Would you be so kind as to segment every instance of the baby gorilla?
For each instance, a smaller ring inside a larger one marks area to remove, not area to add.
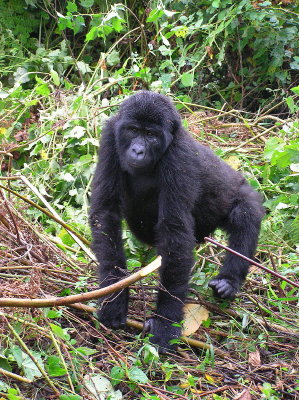
[[[159,345],[161,352],[174,347],[168,342],[181,334],[178,325],[183,319],[183,307],[187,291],[190,272],[194,262],[193,257],[194,246],[219,227],[229,233],[229,247],[248,257],[253,257],[256,248],[263,211],[260,196],[250,187],[241,174],[222,161],[208,148],[198,143],[183,129],[179,115],[168,97],[149,91],[140,91],[123,102],[118,113],[109,119],[103,131],[100,143],[99,160],[95,173],[91,198],[90,221],[93,238],[93,248],[99,263],[100,286],[105,287],[126,276],[126,264],[122,242],[121,219],[125,218],[130,228],[138,239],[156,248],[158,254],[162,256],[162,265],[160,269],[161,287],[158,292],[156,313],[147,323],[153,343]],[[209,284],[216,296],[223,298],[234,298],[248,272],[249,263],[229,253],[226,257],[219,273]],[[100,321],[108,327],[119,328],[126,323],[128,304],[128,289],[103,300],[98,313]]]

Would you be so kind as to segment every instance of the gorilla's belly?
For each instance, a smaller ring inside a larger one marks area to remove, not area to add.
[[[131,230],[138,239],[150,245],[155,245],[153,238],[155,237],[155,227],[157,223],[158,217],[158,209],[157,202],[154,197],[145,202],[141,199],[132,203],[128,202],[128,203],[124,205],[124,216]]]

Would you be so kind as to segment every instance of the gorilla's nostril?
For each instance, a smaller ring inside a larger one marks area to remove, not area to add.
[[[132,149],[133,153],[134,153],[138,156],[139,155],[143,155],[144,154],[144,150],[139,148],[134,148]]]

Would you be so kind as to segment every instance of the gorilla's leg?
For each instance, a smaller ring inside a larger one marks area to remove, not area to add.
[[[193,224],[186,217],[178,224],[174,224],[160,228],[158,243],[158,252],[162,257],[162,265],[160,271],[161,288],[159,289],[157,301],[156,315],[147,322],[147,327],[153,335],[151,342],[159,346],[159,351],[163,352],[174,349],[177,345],[169,343],[170,340],[179,338],[181,331],[180,324],[183,319],[183,308],[188,288],[188,283],[191,269],[193,265],[193,249],[195,244],[195,240],[192,229]]]

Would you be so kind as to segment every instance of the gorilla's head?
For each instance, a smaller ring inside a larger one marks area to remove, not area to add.
[[[118,154],[122,168],[130,173],[140,173],[149,172],[154,169],[157,162],[165,152],[171,143],[176,132],[181,126],[180,118],[176,110],[170,100],[166,97],[157,93],[148,91],[140,91],[123,102],[118,113],[115,132]]]

